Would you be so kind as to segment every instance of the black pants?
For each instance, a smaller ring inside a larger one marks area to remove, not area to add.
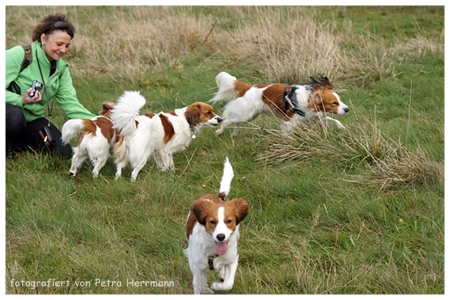
[[[20,108],[14,105],[6,104],[6,154],[14,152],[22,152],[31,150],[45,152],[55,155],[58,155],[64,157],[72,157],[72,149],[70,145],[62,145],[61,138],[61,131],[53,124],[51,124],[50,129],[55,143],[49,148],[45,144],[39,133],[44,127],[44,126],[49,124],[48,120],[44,118],[40,118],[30,122],[27,122]]]

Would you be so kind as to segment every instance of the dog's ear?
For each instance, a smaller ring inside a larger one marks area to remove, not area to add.
[[[191,212],[193,213],[197,220],[197,222],[201,224],[201,225],[205,225],[206,221],[205,222],[206,216],[205,211],[205,207],[207,203],[207,200],[203,199],[197,199],[193,204],[191,208]]]
[[[191,105],[190,105],[186,111],[185,116],[191,128],[193,128],[198,124],[200,123],[200,116],[201,108],[199,103],[195,103]]]
[[[316,105],[320,105],[322,102],[322,94],[324,90],[324,89],[320,84],[316,84],[313,86],[313,90],[311,92],[310,97],[312,100]]]
[[[235,212],[236,218],[236,225],[237,225],[247,216],[248,212],[248,204],[245,200],[241,198],[237,198],[230,201],[229,204],[232,205]]]
[[[105,102],[102,104],[102,108],[100,112],[100,115],[104,115],[105,113],[109,111],[114,107],[115,103],[113,102]]]

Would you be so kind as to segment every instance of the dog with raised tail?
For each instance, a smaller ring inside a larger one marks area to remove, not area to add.
[[[218,91],[215,95],[209,102],[212,103],[223,100],[229,101],[224,108],[222,116],[223,121],[219,129],[216,130],[216,134],[220,135],[228,125],[234,124],[235,126],[232,136],[236,136],[240,127],[245,123],[254,119],[262,113],[278,116],[283,122],[283,127],[288,130],[302,122],[306,121],[313,118],[318,118],[323,124],[328,126],[333,125],[341,128],[345,128],[340,121],[326,115],[331,114],[343,115],[349,112],[349,107],[342,102],[339,95],[335,92],[333,87],[327,77],[311,78],[311,82],[306,84],[297,84],[291,85],[282,83],[262,84],[248,84],[225,72],[220,72],[216,77],[216,83],[218,87]]]
[[[239,227],[241,222],[248,215],[248,204],[243,198],[237,198],[230,201],[224,201],[230,191],[232,178],[234,177],[234,171],[227,157],[225,161],[223,174],[218,195],[206,194],[195,200],[191,207],[187,220],[186,235],[188,242],[188,247],[183,251],[188,258],[190,268],[193,275],[193,288],[195,294],[204,294],[213,293],[213,290],[218,291],[228,291],[232,289],[238,264],[239,255],[237,249],[239,237]],[[207,278],[208,269],[214,270],[219,270],[220,281],[212,283],[211,288],[208,287]]]
[[[111,111],[115,104],[112,101],[103,103],[100,115],[92,119],[73,119],[69,120],[64,123],[61,131],[62,135],[61,139],[64,144],[68,144],[74,137],[78,136],[79,138],[77,146],[72,149],[74,153],[72,157],[69,173],[72,177],[75,177],[85,160],[89,157],[93,167],[92,173],[94,178],[98,177],[100,171],[104,166],[110,156],[110,149],[116,140],[116,134],[110,117]]]
[[[168,170],[173,171],[175,167],[173,159],[174,154],[187,148],[203,126],[216,126],[222,121],[221,117],[215,114],[212,106],[202,102],[195,102],[182,108],[175,109],[169,112],[149,113],[141,114],[140,111],[147,101],[138,91],[125,91],[118,99],[111,115],[114,126],[120,136],[114,146],[114,156],[117,169],[115,177],[119,178],[124,167],[129,164],[133,169],[131,175],[131,181],[135,181],[139,172],[145,165],[151,156],[155,159],[158,167],[164,171]]]

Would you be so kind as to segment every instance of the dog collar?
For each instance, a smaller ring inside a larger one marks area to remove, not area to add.
[[[294,105],[293,101],[296,101],[295,90],[298,88],[294,86],[288,86],[285,90],[283,95],[286,102],[289,107],[293,112],[298,114],[301,116],[306,116],[305,112],[304,112]]]

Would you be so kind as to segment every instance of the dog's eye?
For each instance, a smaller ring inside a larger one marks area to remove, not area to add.
[[[227,224],[231,224],[233,221],[230,219],[228,219],[224,222]]]
[[[215,225],[217,222],[215,220],[211,220],[208,222],[212,225]]]

